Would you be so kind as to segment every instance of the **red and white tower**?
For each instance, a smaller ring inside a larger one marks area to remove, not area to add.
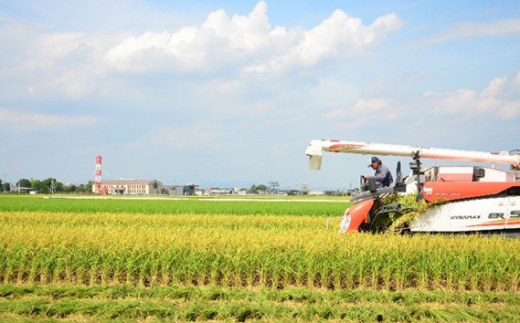
[[[95,180],[95,194],[101,194],[101,181],[102,171],[101,167],[102,163],[102,155],[101,157],[100,155],[96,157]]]

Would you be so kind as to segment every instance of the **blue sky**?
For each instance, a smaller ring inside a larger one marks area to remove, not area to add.
[[[12,183],[21,178],[55,178],[63,182],[84,183],[93,178],[96,155],[102,155],[106,179],[124,178],[157,179],[166,184],[198,183],[205,186],[245,186],[278,180],[283,189],[308,181],[311,188],[335,189],[357,186],[359,175],[367,172],[367,156],[325,154],[321,171],[308,171],[305,149],[311,139],[337,139],[499,152],[520,147],[520,4],[516,1],[302,1],[109,1],[19,1],[0,1],[0,177]],[[396,157],[382,160],[394,169]]]

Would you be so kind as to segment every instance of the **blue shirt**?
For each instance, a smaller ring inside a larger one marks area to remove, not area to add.
[[[392,175],[390,171],[386,166],[381,164],[379,168],[375,171],[374,177],[375,183],[377,188],[390,186],[393,181],[393,179]]]

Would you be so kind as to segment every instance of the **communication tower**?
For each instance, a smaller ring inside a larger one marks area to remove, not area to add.
[[[277,194],[279,189],[279,182],[277,181],[269,181],[268,183],[270,191],[273,194]]]
[[[101,181],[102,171],[101,167],[102,163],[102,155],[101,157],[100,155],[96,157],[95,180],[95,194],[101,194]]]

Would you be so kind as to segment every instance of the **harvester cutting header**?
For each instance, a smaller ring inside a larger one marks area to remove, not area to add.
[[[404,229],[414,232],[475,232],[520,234],[520,150],[496,152],[484,152],[372,143],[332,140],[312,140],[305,154],[309,156],[309,168],[318,171],[321,167],[322,152],[347,153],[369,155],[410,157],[411,174],[403,178],[399,162],[397,168],[396,180],[390,187],[376,188],[373,178],[362,185],[362,192],[352,198],[353,205],[346,211],[341,224],[341,232],[362,231],[379,231],[391,228],[394,221],[407,212],[400,203],[385,204],[385,198],[393,194],[417,194],[418,201],[423,199],[430,205],[425,212],[414,218]],[[421,162],[422,158],[473,162],[491,164],[491,167],[473,166],[437,166],[423,167]],[[511,165],[510,170],[506,171],[494,168],[496,164]]]

